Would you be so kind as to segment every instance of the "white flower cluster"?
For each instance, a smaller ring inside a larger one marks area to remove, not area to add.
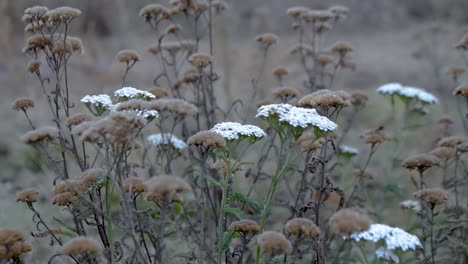
[[[267,135],[261,128],[253,125],[243,125],[239,123],[235,122],[223,122],[215,125],[211,130],[212,132],[217,133],[229,140],[235,140],[239,139],[239,134],[240,136],[251,137],[261,138]]]
[[[400,205],[401,207],[412,210],[416,212],[420,212],[422,210],[420,201],[412,200],[406,200],[400,203]]]
[[[377,257],[377,258],[382,259],[389,261],[391,261],[395,263],[399,263],[399,259],[397,255],[394,252],[383,247],[381,247],[377,249],[375,253]]]
[[[142,110],[137,112],[137,115],[142,116],[146,119],[153,118],[157,118],[158,116],[158,111],[154,110]]]
[[[156,134],[153,134],[147,137],[147,140],[152,143],[152,144],[157,146],[162,145],[171,145],[176,149],[180,151],[187,147],[187,144],[183,141],[179,139],[175,136],[173,134],[167,133],[160,133]]]
[[[124,87],[120,89],[119,89],[114,92],[114,95],[118,97],[125,97],[131,99],[139,98],[142,99],[148,99],[146,98],[152,99],[156,98],[152,93],[134,88],[132,87]]]
[[[333,131],[338,127],[337,124],[330,120],[326,117],[319,115],[315,109],[310,109],[298,107],[293,106],[289,104],[271,104],[262,106],[258,109],[256,117],[262,117],[267,118],[273,115],[277,115],[280,122],[285,122],[294,127],[299,127],[306,128],[310,126],[314,126],[318,128],[323,131]]]
[[[359,154],[359,150],[356,148],[346,145],[340,145],[340,148],[339,146],[341,153],[342,153],[346,154],[355,155]]]
[[[109,110],[113,108],[113,104],[111,99],[109,95],[103,94],[99,95],[87,95],[82,98],[81,101],[82,102],[86,104],[89,104],[100,107],[104,107]]]
[[[420,88],[410,87],[404,86],[398,83],[389,83],[381,86],[377,89],[378,93],[385,94],[391,94],[389,95],[397,94],[404,97],[413,98],[420,101],[424,103],[433,104],[438,103],[438,98],[433,95]]]
[[[384,240],[386,244],[388,250],[394,250],[399,248],[405,251],[410,249],[415,251],[416,247],[421,247],[421,244],[417,236],[408,233],[402,229],[388,226],[383,224],[372,224],[367,231],[360,232],[352,234],[348,237],[356,241],[364,240],[371,241],[375,243],[381,240]]]

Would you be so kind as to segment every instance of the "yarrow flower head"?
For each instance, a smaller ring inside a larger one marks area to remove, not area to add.
[[[265,137],[266,133],[260,128],[256,126],[252,125],[243,125],[239,123],[235,122],[223,122],[215,125],[210,131],[219,134],[228,140],[236,140],[245,138],[258,139]]]
[[[114,93],[115,96],[120,98],[127,99],[144,99],[146,100],[151,99],[155,99],[156,97],[152,93],[134,88],[132,87],[123,87],[123,88],[116,90]]]
[[[356,148],[346,145],[340,145],[339,150],[340,148],[340,151],[343,155],[352,156],[359,154],[359,150]]]
[[[422,89],[413,87],[404,86],[398,83],[389,83],[379,87],[377,90],[378,93],[385,94],[393,95],[395,94],[400,96],[406,98],[414,99],[424,104],[434,104],[438,103],[438,98],[433,95]]]
[[[102,115],[105,111],[109,111],[114,108],[114,106],[111,99],[109,95],[103,94],[99,95],[87,95],[81,99],[81,100],[94,115],[98,116]]]
[[[357,241],[363,240],[370,241],[375,243],[381,240],[385,241],[386,249],[392,251],[398,248],[404,251],[410,250],[416,250],[417,247],[422,247],[422,246],[418,237],[414,235],[410,234],[403,230],[403,229],[382,224],[372,224],[368,230],[351,234],[348,238]]]
[[[172,134],[168,133],[160,133],[158,134],[154,134],[147,137],[147,140],[156,146],[171,146],[175,149],[179,151],[180,151],[186,148],[187,144]]]

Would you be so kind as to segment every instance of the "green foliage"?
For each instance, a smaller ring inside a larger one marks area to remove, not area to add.
[[[229,201],[236,202],[238,202],[246,205],[255,212],[257,213],[261,211],[261,206],[256,202],[252,199],[248,197],[241,193],[236,192],[236,193],[231,194],[229,197]]]

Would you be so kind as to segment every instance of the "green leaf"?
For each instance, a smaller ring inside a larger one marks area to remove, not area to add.
[[[208,175],[203,176],[205,177],[205,179],[216,186],[221,189],[223,189],[223,185],[220,182]]]
[[[239,234],[236,232],[232,230],[231,230],[224,232],[221,243],[220,242],[218,246],[220,246],[222,251],[224,251],[228,249],[229,245],[232,240],[233,239],[239,237]]]
[[[227,207],[224,207],[223,211],[227,213],[230,213],[234,215],[238,218],[241,219],[242,217],[242,212],[239,208],[229,207],[225,206]]]
[[[261,206],[256,202],[252,199],[248,197],[241,193],[239,193],[235,192],[237,193],[232,193],[229,197],[229,201],[234,201],[239,202],[248,206],[255,212],[257,212],[257,213],[261,211]]]

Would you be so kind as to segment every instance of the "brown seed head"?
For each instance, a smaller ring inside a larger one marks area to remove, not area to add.
[[[305,14],[303,15],[303,19],[309,22],[326,22],[335,17],[335,15],[331,12],[328,10],[310,10]]]
[[[83,123],[83,122],[87,122],[93,120],[93,116],[91,114],[87,113],[78,113],[68,117],[65,121],[65,126],[70,127],[77,126]]]
[[[206,148],[223,148],[226,146],[226,142],[224,138],[220,135],[216,133],[207,130],[205,131],[201,131],[190,137],[187,142],[191,147],[191,145],[198,146],[202,146]]]
[[[328,8],[328,9],[331,13],[335,15],[335,18],[345,18],[349,12],[349,8],[345,6],[339,5],[335,5]]]
[[[224,160],[220,159],[218,159],[212,166],[213,170],[214,169],[223,175],[226,176],[231,174],[242,170],[243,169],[242,166],[236,166],[236,168],[231,167],[235,164],[235,160],[230,160],[231,170],[232,171],[228,172],[228,165]]]
[[[275,231],[265,231],[257,236],[257,242],[260,247],[262,251],[268,254],[274,254],[278,253],[283,254],[290,254],[292,250],[292,246],[290,242],[282,233]]]
[[[79,236],[81,237],[76,237],[67,242],[63,245],[62,252],[64,255],[75,256],[83,256],[87,254],[91,254],[89,255],[95,256],[101,251],[101,247],[99,246],[98,242],[93,239],[87,237]]]
[[[24,240],[24,236],[20,231],[13,229],[0,229],[0,260],[9,260],[18,258],[22,254],[31,251],[31,246]]]
[[[198,108],[194,105],[188,102],[181,99],[174,99],[172,98],[168,99],[164,98],[162,99],[154,100],[148,103],[148,109],[153,110],[157,110],[162,113],[165,112],[170,112],[178,115],[185,116],[193,115],[197,113],[198,112]]]
[[[279,77],[277,78],[282,78],[287,75],[288,75],[288,71],[287,68],[286,68],[282,66],[278,66],[274,68],[273,68],[272,72],[274,76]]]
[[[327,108],[330,107],[339,108],[346,107],[350,105],[350,101],[348,100],[350,96],[347,92],[341,91],[332,91],[324,89],[305,96],[298,101],[298,106],[312,108],[319,107],[323,107]]]
[[[367,93],[360,91],[356,91],[351,93],[351,97],[350,100],[352,105],[355,106],[363,106],[367,103],[368,99],[368,97]]]
[[[442,138],[437,144],[438,146],[443,147],[451,147],[453,148],[464,143],[465,142],[465,138],[464,137],[456,136],[447,136],[449,137]]]
[[[148,183],[147,188],[148,194],[146,199],[155,203],[165,202],[171,202],[175,199],[179,200],[180,198],[179,193],[186,192],[190,191],[191,187],[185,180],[181,178],[176,176],[171,175],[169,176],[159,176],[154,178]]]
[[[455,95],[457,95],[468,96],[468,85],[462,85],[457,87],[456,87],[453,93]]]
[[[452,77],[456,79],[462,74],[466,71],[466,69],[465,67],[457,66],[451,66],[453,67],[449,67],[449,69],[447,71],[448,74],[452,76]]]
[[[287,15],[297,19],[300,18],[301,18],[309,12],[310,12],[310,9],[306,7],[302,6],[293,6],[295,7],[288,8],[286,14],[287,12]]]
[[[27,71],[32,74],[38,73],[40,68],[41,62],[36,60],[33,60],[29,61],[29,62],[27,66]]]
[[[135,177],[134,177],[124,180],[123,184],[123,188],[124,192],[139,193],[145,192],[146,191],[146,187],[143,180],[139,178]]]
[[[34,106],[34,102],[32,99],[28,98],[19,98],[15,100],[12,105],[12,109],[16,110],[17,111],[25,111],[29,108],[35,107]]]
[[[151,20],[156,20],[159,18],[166,16],[170,13],[170,10],[160,4],[149,4],[141,9],[139,13],[139,16],[143,17],[148,23]]]
[[[31,17],[39,17],[44,15],[49,9],[47,7],[43,6],[32,6],[34,7],[30,7],[26,9],[25,9],[24,13],[30,16]]]
[[[409,170],[417,170],[422,173],[423,172],[428,169],[439,164],[439,159],[433,155],[423,153],[425,154],[419,154],[413,155],[404,160],[402,166]]]
[[[37,34],[30,37],[26,40],[26,44],[22,51],[25,53],[32,53],[40,51],[44,49],[47,45],[51,43],[51,37],[47,35]]]
[[[317,63],[323,67],[324,67],[328,65],[333,64],[335,60],[334,59],[334,58],[326,54],[319,54],[317,58]]]
[[[280,88],[275,88],[272,92],[272,94],[274,97],[286,100],[286,101],[299,95],[299,91],[296,88],[292,87],[278,87]]]
[[[33,144],[44,141],[51,141],[58,137],[59,133],[58,129],[55,127],[49,126],[45,126],[47,127],[42,127],[28,132],[24,134],[21,138],[21,141],[26,144]]]
[[[164,31],[164,35],[176,34],[182,29],[180,25],[174,24],[172,24],[167,27],[166,28]]]
[[[453,118],[449,116],[445,116],[441,117],[438,121],[438,123],[448,126],[453,124],[454,122]]]
[[[148,91],[151,93],[158,99],[169,96],[169,92],[166,88],[156,87]]]
[[[278,40],[278,36],[274,34],[270,33],[266,33],[256,36],[255,40],[259,43],[264,47],[269,47],[274,44],[276,44]]]
[[[328,23],[324,22],[325,23],[319,23],[314,26],[314,32],[316,32],[318,34],[322,34],[332,29],[332,25]]]
[[[444,190],[440,188],[427,188],[422,190],[421,190],[414,193],[414,196],[423,200],[430,204],[433,208],[435,205],[439,205],[445,203],[448,199],[449,196],[447,191]]]
[[[308,238],[315,238],[319,236],[321,232],[320,231],[320,230],[312,220],[305,218],[294,218],[285,223],[285,230],[286,232],[289,236],[298,237],[304,236]]]
[[[299,55],[310,56],[314,54],[314,51],[313,46],[312,46],[308,44],[297,44],[292,46],[288,49],[288,53],[291,55],[295,55],[297,54]]]
[[[78,9],[66,6],[62,6],[64,7],[59,7],[48,11],[44,14],[48,19],[50,21],[54,23],[58,23],[68,21],[75,18],[80,16],[82,12]]]
[[[99,180],[100,180],[105,176],[106,172],[104,169],[100,168],[90,168],[92,169],[85,170],[80,177],[80,180],[82,185],[81,187],[86,190],[90,188],[92,186],[96,186]],[[103,184],[101,184],[97,187],[99,187]]]
[[[19,202],[32,203],[37,202],[39,195],[39,193],[37,189],[33,188],[29,188],[18,193],[16,201]]]
[[[216,1],[212,1],[211,5],[214,10],[216,13],[220,13],[220,12],[225,10],[229,8],[228,7],[227,3],[226,3],[222,1],[214,0]]]
[[[52,204],[54,204],[60,206],[67,206],[75,203],[77,199],[77,196],[69,192],[63,192],[65,193],[60,193],[56,195],[53,196],[52,200]]]
[[[241,220],[232,222],[229,227],[228,229],[240,233],[244,235],[254,235],[259,233],[260,231],[260,227],[256,221],[248,219],[243,219]]]
[[[379,129],[371,129],[364,131],[364,132],[361,136],[361,138],[363,138],[366,144],[380,144],[387,140],[389,138],[388,136],[383,130]]]
[[[331,216],[329,222],[332,232],[338,235],[343,236],[348,236],[354,233],[364,231],[368,229],[370,225],[370,221],[367,215],[356,210],[348,208],[342,209],[335,213]]]
[[[456,156],[456,152],[454,148],[446,147],[438,147],[436,148],[430,152],[430,154],[442,160],[447,159],[447,160],[452,158]]]
[[[212,63],[212,59],[210,55],[208,54],[199,52],[194,54],[189,57],[189,61],[193,64],[192,65],[198,68],[204,68],[211,64]]]
[[[343,56],[348,53],[353,51],[353,49],[351,45],[349,43],[345,42],[337,42],[333,44],[329,49],[331,53],[336,53],[341,55],[342,56]]]
[[[140,61],[141,59],[140,55],[134,50],[129,49],[126,49],[119,51],[116,57],[117,61],[121,63],[125,63],[128,64]]]

